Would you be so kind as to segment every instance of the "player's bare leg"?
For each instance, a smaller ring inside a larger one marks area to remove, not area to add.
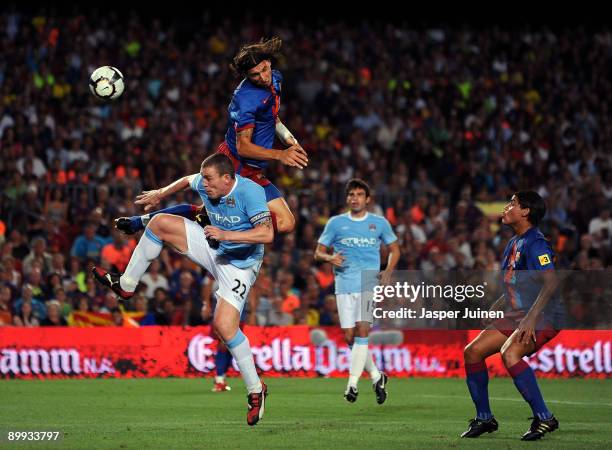
[[[188,248],[185,224],[183,217],[167,214],[159,214],[152,218],[147,227],[160,238],[164,242],[173,247],[181,253],[187,252]]]
[[[278,233],[291,233],[295,228],[296,221],[294,216],[284,198],[280,197],[271,200],[267,203],[273,218],[273,222],[275,225],[275,231]]]
[[[474,364],[482,362],[488,357],[500,351],[502,347],[508,338],[497,329],[491,327],[484,330],[472,341],[464,348],[464,360],[465,364]]]
[[[477,411],[476,418],[470,421],[469,429],[460,436],[467,438],[475,438],[486,432],[490,433],[498,429],[498,424],[491,411],[489,403],[488,390],[488,373],[485,361],[487,357],[499,352],[507,338],[505,335],[495,328],[490,327],[484,330],[471,342],[464,348],[464,356],[467,386]]]
[[[132,296],[141,278],[144,274],[152,261],[158,257],[165,242],[184,254],[188,249],[184,218],[168,214],[159,214],[150,221],[138,243],[123,274],[115,274],[94,266],[92,271],[97,281],[110,288],[123,299],[127,299]]]
[[[521,358],[532,353],[536,350],[536,342],[530,339],[528,343],[520,342],[519,332],[517,329],[507,340],[502,346],[501,353],[503,362],[509,373],[512,377],[515,385],[525,400],[530,406],[534,415],[532,424],[527,432],[526,431],[520,439],[529,441],[541,439],[546,433],[555,431],[559,426],[559,422],[547,408],[540,390],[534,373],[530,366]]]
[[[232,305],[219,297],[213,321],[213,326],[216,332],[225,343],[235,360],[239,368],[248,391],[247,397],[248,401],[247,423],[252,426],[256,424],[263,416],[265,409],[265,401],[267,394],[267,386],[260,380],[256,370],[250,344],[248,339],[242,332],[239,327],[240,317],[240,312]]]

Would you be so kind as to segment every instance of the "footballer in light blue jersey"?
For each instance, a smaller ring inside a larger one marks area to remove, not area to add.
[[[367,212],[361,217],[357,218],[352,216],[351,211],[331,218],[326,225],[324,231],[317,242],[327,247],[333,247],[334,251],[341,254],[344,258],[343,265],[334,268],[335,280],[335,294],[362,293],[362,271],[378,271],[380,267],[380,251],[381,243],[389,245],[398,240],[389,222],[383,217]]]
[[[260,222],[270,218],[270,213],[267,205],[263,187],[246,178],[236,175],[234,185],[229,193],[216,199],[211,199],[207,193],[202,182],[202,174],[197,174],[190,183],[190,187],[200,195],[209,218],[212,225],[228,231],[243,231],[251,229]],[[227,258],[232,265],[241,268],[245,268],[253,265],[263,260],[264,246],[260,243],[255,244],[239,243],[227,241],[221,241],[217,251],[217,256]]]
[[[348,402],[356,402],[358,394],[357,383],[364,368],[370,375],[378,404],[384,403],[387,396],[386,385],[389,377],[377,369],[368,347],[368,340],[370,325],[373,320],[373,308],[371,295],[367,295],[377,283],[388,284],[392,273],[400,257],[399,244],[389,222],[382,217],[367,212],[367,206],[370,201],[370,187],[361,179],[350,179],[346,187],[346,199],[349,212],[331,218],[319,239],[315,255],[316,260],[330,263],[334,266],[336,298],[340,325],[344,332],[346,341],[352,347],[350,375],[344,396]],[[379,279],[362,280],[363,274],[371,275],[374,279],[380,268],[380,249],[381,243],[388,245],[390,250],[386,268],[379,275]]]
[[[159,257],[164,245],[169,245],[209,272],[217,280],[218,287],[215,293],[217,300],[213,321],[214,330],[223,341],[236,361],[248,392],[247,424],[253,426],[261,419],[265,410],[267,387],[260,379],[256,371],[249,340],[239,328],[240,315],[244,308],[249,291],[257,277],[263,255],[263,244],[272,242],[274,235],[271,217],[263,188],[257,184],[236,174],[231,159],[224,154],[216,153],[203,160],[199,174],[185,176],[160,189],[145,191],[137,196],[136,203],[144,206],[146,211],[157,205],[167,196],[182,190],[192,189],[199,192],[211,224],[206,226],[182,216],[160,212],[150,219],[124,273],[112,273],[100,267],[92,268],[96,280],[125,299],[131,298],[141,278],[153,260]]]

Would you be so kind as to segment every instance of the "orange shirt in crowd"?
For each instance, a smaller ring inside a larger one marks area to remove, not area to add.
[[[127,266],[134,248],[135,248],[135,244],[134,240],[129,240],[127,244],[120,249],[117,249],[113,243],[108,244],[104,246],[101,252],[101,258],[107,261],[111,264],[116,266],[119,271],[123,272]]]
[[[283,299],[281,307],[281,311],[285,313],[292,314],[294,310],[300,307],[300,299],[294,293],[290,293]]]
[[[334,277],[333,272],[327,273],[326,273],[322,271],[317,271],[315,275],[316,278],[319,284],[322,289],[327,289],[334,281]]]

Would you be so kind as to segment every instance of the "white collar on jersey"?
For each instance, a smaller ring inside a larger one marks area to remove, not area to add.
[[[221,197],[222,199],[226,199],[229,195],[230,196],[237,186],[239,179],[237,174],[235,180],[235,181],[233,186],[231,190],[226,195]]]
[[[369,213],[367,211],[366,213],[363,217],[359,218],[354,218],[351,213],[350,210],[347,214],[347,216],[350,220],[360,222],[358,221],[363,221],[368,217]]]

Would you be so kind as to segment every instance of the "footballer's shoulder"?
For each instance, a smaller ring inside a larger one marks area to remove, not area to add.
[[[234,99],[239,101],[242,103],[251,101],[252,102],[257,102],[269,95],[270,92],[255,85],[246,79],[245,78],[238,86],[234,91]]]
[[[369,217],[370,217],[372,221],[379,222],[388,222],[388,220],[384,216],[372,213],[369,213]]]
[[[246,177],[236,174],[236,179],[238,184],[237,187],[239,190],[248,192],[259,191],[265,192],[264,188],[260,185],[254,181]]]
[[[343,213],[345,214],[340,214],[332,216],[329,218],[327,224],[330,224],[340,222],[344,219],[348,219],[348,213]]]

